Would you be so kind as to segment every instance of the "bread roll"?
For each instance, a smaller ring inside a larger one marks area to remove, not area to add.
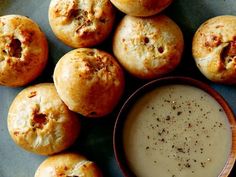
[[[203,23],[196,32],[193,38],[192,51],[196,64],[199,69],[205,77],[214,82],[226,84],[236,84],[236,16],[223,15],[225,16],[218,16],[210,19]]]
[[[84,157],[78,154],[72,153],[63,153],[65,154],[60,154],[52,156],[48,158],[40,164],[40,165],[35,173],[35,177],[102,177],[102,174],[100,170],[96,165],[94,162],[88,160]]]
[[[8,15],[0,17],[0,85],[14,87],[26,85],[40,75],[45,66],[47,62],[48,52],[47,40],[44,34],[36,23],[30,19],[24,16],[16,15]]]
[[[88,47],[96,45],[102,42],[109,34],[112,29],[115,17],[115,10],[109,0],[85,0],[87,1],[81,0],[51,0],[49,8],[49,22],[52,29],[56,36],[63,42],[67,45],[75,48],[84,47]]]
[[[151,79],[159,77],[170,72],[177,67],[181,60],[184,44],[183,36],[181,31],[179,27],[171,19],[166,16],[162,15],[154,16],[146,18],[135,17],[127,15],[122,19],[115,32],[113,42],[113,50],[114,54],[119,61],[125,69],[135,76],[142,79]]]
[[[172,0],[111,0],[111,1],[118,9],[127,14],[132,16],[136,16],[145,17],[154,15],[160,12],[170,5],[172,2]]]
[[[49,83],[44,83],[31,86],[21,91],[16,97],[10,107],[8,115],[8,129],[11,136],[15,143],[25,150],[38,154],[45,155],[50,155],[61,151],[67,148],[74,143],[79,133],[80,128],[80,124],[78,119],[75,114],[69,110],[59,97],[53,84]]]
[[[69,108],[69,109],[73,111],[81,114],[87,117],[101,117],[106,115],[111,112],[118,102],[123,92],[124,86],[124,78],[122,69],[119,65],[111,55],[105,52],[95,49],[83,48],[79,48],[81,49],[76,49],[66,54],[60,59],[55,68],[53,77],[55,85],[59,95],[61,98]]]

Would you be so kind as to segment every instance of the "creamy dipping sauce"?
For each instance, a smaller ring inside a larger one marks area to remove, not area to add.
[[[217,177],[224,167],[231,150],[232,140],[232,134],[226,114],[223,109],[214,98],[202,90],[192,86],[184,85],[169,85],[167,86],[162,86],[146,94],[134,104],[128,115],[123,132],[123,139],[125,155],[129,166],[137,177]]]

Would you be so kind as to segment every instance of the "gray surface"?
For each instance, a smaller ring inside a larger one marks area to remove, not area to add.
[[[208,83],[221,93],[226,100],[228,101],[234,112],[236,112],[236,86],[224,86],[210,83],[201,75],[194,65],[191,55],[191,42],[192,36],[197,27],[204,21],[209,18],[218,15],[227,14],[236,15],[236,0],[177,0],[167,9],[166,13],[178,23],[184,32],[186,44],[185,54],[181,66],[171,75],[181,75],[193,77]],[[114,112],[114,113],[104,119],[96,120],[86,120],[82,118],[82,122],[83,126],[82,133],[76,144],[71,148],[83,154],[84,154],[90,159],[95,161],[102,169],[105,177],[120,177],[122,176],[115,161],[112,148],[112,132],[116,114],[122,103],[129,94],[139,86],[144,83],[137,79],[132,78],[127,73],[127,85],[125,94],[120,104]],[[15,145],[8,134],[6,121],[8,109],[11,102],[14,97],[22,88],[8,88],[0,86],[0,177],[33,177],[36,169],[45,157],[36,155],[26,152]],[[48,23],[47,14],[48,7],[50,0],[0,0],[0,15],[13,14],[19,14],[28,16],[38,23],[47,36],[50,48],[50,55],[48,65],[42,76],[33,82],[36,83],[52,81],[51,77],[55,64],[61,56],[71,49],[56,39],[51,30]],[[99,47],[109,51],[110,41],[106,41],[108,43]]]

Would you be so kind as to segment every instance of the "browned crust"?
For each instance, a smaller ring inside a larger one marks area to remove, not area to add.
[[[35,177],[43,177],[48,176],[52,177],[65,176],[76,176],[97,177],[102,177],[102,174],[100,170],[94,162],[89,161],[84,157],[78,154],[72,153],[63,153],[65,154],[60,154],[52,156],[43,161],[38,168],[35,174]],[[49,169],[51,170],[49,172],[48,168]]]
[[[118,9],[127,14],[133,16],[145,17],[154,15],[160,12],[170,5],[171,4],[173,0],[111,0],[111,1]]]
[[[54,86],[52,83],[44,83],[31,86],[21,91],[16,97],[12,103],[9,109],[8,116],[8,129],[11,136],[15,143],[25,150],[38,154],[44,155],[48,155],[56,153],[61,151],[67,148],[74,143],[79,134],[80,128],[80,124],[78,119],[75,113],[71,112],[67,107],[61,100],[58,95]]]
[[[72,51],[63,56],[57,64],[55,68],[54,75],[54,82],[58,92],[60,96],[70,109],[87,117],[99,117],[104,116],[110,113],[114,108],[118,102],[123,92],[124,86],[124,78],[122,69],[119,65],[111,55],[105,52],[99,50],[86,48],[80,48]]]
[[[218,16],[208,20],[202,24],[196,32],[193,38],[192,49],[193,56],[195,60],[196,64],[202,73],[209,79],[214,82],[229,84],[236,84],[236,17],[234,16],[225,15],[223,16]]]
[[[13,87],[26,85],[40,75],[45,66],[47,62],[48,52],[48,46],[46,38],[44,34],[36,23],[30,19],[26,17],[18,15],[8,15],[0,17],[0,85],[11,86]]]
[[[90,0],[86,1],[86,5],[80,0],[63,0],[65,1],[57,0],[52,0],[50,4],[48,15],[49,17],[49,22],[52,29],[55,35],[63,42],[67,45],[75,48],[82,47],[88,47],[96,45],[100,43],[107,38],[110,33],[111,32],[115,17],[115,10],[109,0]]]
[[[171,19],[166,16],[162,15],[154,16],[146,18],[134,17],[126,15],[121,21],[116,30],[114,34],[113,43],[113,50],[114,54],[119,61],[124,67],[128,71],[133,75],[139,78],[144,79],[151,79],[159,77],[170,72],[176,68],[179,63],[181,59],[184,46],[183,34],[180,29]]]

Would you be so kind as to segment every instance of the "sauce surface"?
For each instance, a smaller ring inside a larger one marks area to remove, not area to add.
[[[126,158],[131,169],[137,177],[201,177],[205,176],[210,177],[217,177],[224,167],[230,152],[232,143],[232,133],[225,113],[223,109],[215,99],[204,91],[192,86],[184,85],[170,85],[166,86],[162,86],[146,94],[134,104],[128,115],[123,132],[123,141]]]

